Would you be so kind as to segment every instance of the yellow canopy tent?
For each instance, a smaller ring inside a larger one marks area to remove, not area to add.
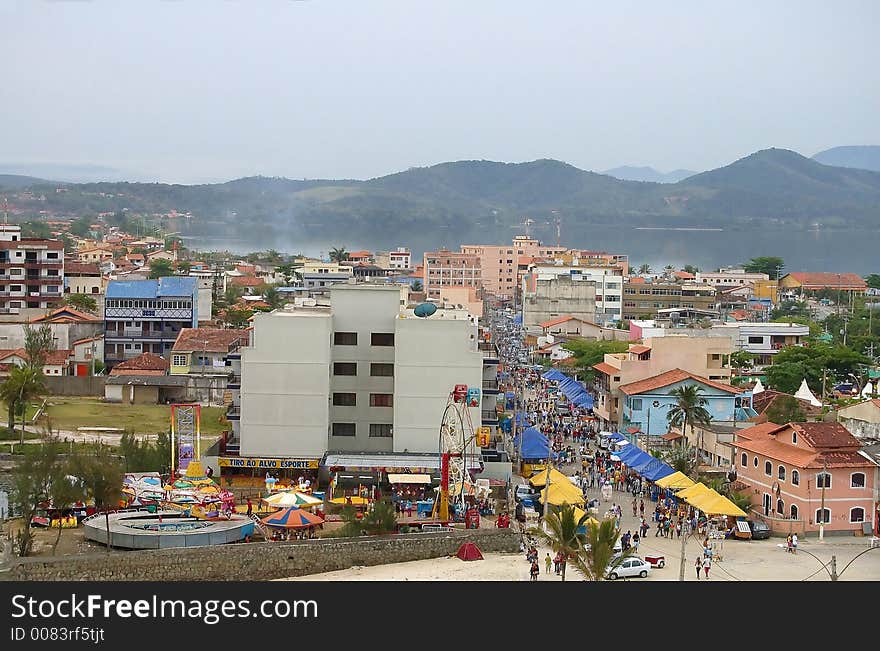
[[[368,499],[360,496],[352,496],[348,497],[342,497],[334,498],[329,501],[334,504],[349,505],[364,506],[370,503]]]
[[[574,507],[574,514],[575,522],[579,522],[580,520],[586,513],[578,507]],[[585,526],[597,526],[600,524],[598,520],[590,516],[584,523]],[[551,485],[551,492],[552,490],[552,483]]]
[[[746,516],[747,514],[726,497],[713,491],[715,495],[711,494],[703,495],[697,497],[699,504],[693,504],[698,508],[705,513],[712,515],[740,516]]]
[[[709,492],[711,489],[701,482],[699,482],[690,487],[676,492],[676,497],[690,501],[690,498],[699,494]]]
[[[529,480],[529,484],[534,487],[543,487],[546,485],[547,471],[536,472]],[[571,480],[565,475],[559,471],[551,467],[550,474],[551,487],[554,484],[564,482],[570,484],[572,484]]]
[[[548,495],[548,489],[544,488],[541,492],[541,499],[545,504],[558,505],[566,503],[573,505],[583,505],[585,502],[581,490],[567,479],[564,482],[554,483],[551,478],[551,483],[549,489],[549,498]]]
[[[695,482],[679,471],[673,473],[656,481],[655,484],[661,487],[676,490],[684,489],[694,486]]]

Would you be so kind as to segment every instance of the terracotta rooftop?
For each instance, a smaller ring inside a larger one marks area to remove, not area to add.
[[[672,274],[677,278],[685,280],[694,279],[697,277],[693,274],[688,272],[682,271],[676,271]]]
[[[743,389],[729,385],[719,383],[696,375],[680,369],[674,369],[653,377],[619,386],[619,390],[628,395],[634,395],[651,391],[668,386],[687,379],[690,379],[705,385],[733,394],[739,394],[744,392]]]
[[[630,345],[628,352],[638,354],[642,354],[651,350],[652,347],[639,344]]]
[[[45,315],[31,319],[30,323],[39,323],[50,322],[59,323],[82,322],[98,322],[102,320],[98,317],[75,309],[69,306],[63,306],[53,310]]]
[[[540,322],[539,327],[546,328],[561,324],[571,320],[574,320],[585,323],[589,323],[587,321],[571,315],[564,315],[541,323]]]
[[[800,423],[790,423],[789,427],[796,430],[800,436],[811,446],[818,449],[825,448],[851,448],[858,449],[861,445],[857,438],[851,434],[845,426],[836,422],[802,422]]]
[[[620,373],[620,369],[616,368],[611,365],[603,362],[596,364],[591,367],[602,373],[611,376]]]
[[[58,349],[46,355],[45,365],[61,365],[65,364],[73,351],[68,349]],[[26,361],[28,360],[28,356],[24,348],[19,348],[15,349],[8,349],[0,350],[0,360],[13,356],[18,357]]]
[[[138,356],[123,362],[115,366],[110,373],[110,375],[136,375],[151,374],[143,371],[161,371],[163,375],[169,368],[169,361],[160,356],[149,352],[145,352]]]
[[[801,286],[806,288],[857,289],[862,290],[867,289],[867,285],[864,279],[856,274],[850,273],[816,272],[792,272],[786,275],[791,277],[798,282]]]
[[[172,349],[171,350],[189,352],[200,351],[222,353],[229,352],[236,342],[246,346],[249,339],[249,333],[239,329],[199,328],[182,328]]]
[[[264,280],[251,276],[239,276],[237,277],[233,277],[229,279],[229,284],[234,286],[245,287],[258,287],[264,284],[266,284]]]
[[[92,275],[99,276],[101,272],[98,265],[91,263],[69,262],[65,261],[64,268],[64,275],[73,275],[77,274],[82,275]]]
[[[840,423],[789,423],[783,426],[768,422],[753,427],[737,431],[734,444],[737,448],[755,453],[802,468],[820,468],[824,465],[831,467],[865,467],[874,465],[858,453],[859,443]],[[798,433],[798,444],[790,443],[792,430]],[[817,446],[812,442],[817,440],[823,442]]]

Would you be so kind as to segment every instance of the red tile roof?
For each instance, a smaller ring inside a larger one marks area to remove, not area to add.
[[[812,272],[792,272],[786,275],[793,277],[803,288],[811,288],[852,289],[863,290],[867,289],[867,285],[864,279],[857,275],[852,273]]]
[[[734,310],[728,314],[736,321],[744,321],[749,319],[750,315],[748,311],[744,310]]]
[[[645,278],[638,276],[637,277],[633,277],[628,280],[629,283],[638,284],[646,284],[647,282]]]
[[[674,369],[653,377],[619,386],[620,391],[628,395],[635,395],[658,389],[688,379],[690,379],[711,387],[730,393],[735,394],[743,393],[744,389],[716,382],[696,375],[680,369]]]
[[[695,279],[697,277],[693,274],[688,272],[682,271],[676,271],[672,274],[677,278],[685,280],[691,279]]]
[[[100,276],[101,274],[99,267],[95,264],[90,263],[70,262],[65,261],[64,266],[64,274],[68,276],[73,275],[87,275]]]
[[[621,372],[620,370],[604,362],[596,364],[591,367],[602,373],[606,375],[612,376]]]
[[[795,429],[801,437],[811,446],[817,449],[828,448],[853,448],[857,450],[860,446],[859,440],[850,433],[848,429],[838,422],[803,422],[789,424],[790,428]]]
[[[628,352],[638,354],[642,354],[651,350],[650,346],[635,344],[637,345],[630,345]]]
[[[242,345],[247,345],[249,338],[249,333],[239,329],[199,328],[182,328],[172,349],[174,351],[192,352],[197,351],[224,353],[229,352],[232,346],[238,341]]]
[[[230,285],[242,287],[258,287],[265,284],[265,280],[250,276],[240,276],[238,277],[233,277],[228,280]]]
[[[566,322],[571,320],[575,320],[584,323],[590,323],[579,318],[569,315],[565,315],[540,323],[538,327],[547,328],[552,327]]]
[[[47,354],[45,360],[45,365],[64,365],[68,360],[73,351],[69,349],[59,349]],[[9,357],[15,356],[27,361],[28,356],[24,348],[19,348],[15,349],[8,349],[0,350],[0,359],[5,359]]]
[[[30,320],[31,323],[59,323],[82,322],[97,322],[102,320],[98,317],[75,309],[69,306],[63,306],[53,310],[47,314]]]
[[[753,427],[736,431],[734,444],[737,448],[749,451],[802,468],[820,468],[824,465],[831,467],[868,467],[874,465],[858,453],[859,443],[840,423],[789,423],[783,426],[768,422]],[[797,446],[791,442],[791,431],[796,431],[799,437]],[[814,445],[814,441],[820,442],[819,446]]]
[[[163,373],[169,369],[169,361],[160,356],[149,352],[146,352],[138,356],[123,362],[115,366],[110,373],[110,375],[120,375],[143,374],[143,371],[162,371]]]

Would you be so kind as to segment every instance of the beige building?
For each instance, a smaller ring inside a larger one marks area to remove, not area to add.
[[[479,257],[482,271],[482,286],[485,291],[503,299],[512,299],[518,285],[518,268],[522,258],[550,258],[566,252],[564,247],[547,246],[536,239],[526,236],[515,236],[510,245],[461,245],[461,253]]]
[[[696,272],[696,283],[723,287],[749,285],[757,282],[769,280],[769,275],[764,273],[751,273],[741,269],[722,268],[714,272]]]
[[[695,337],[668,335],[660,338],[645,339],[644,344],[631,344],[628,351],[624,353],[605,354],[603,362],[593,366],[596,372],[595,385],[596,396],[594,412],[600,419],[603,428],[615,427],[619,421],[622,396],[619,390],[620,386],[653,377],[674,369],[679,369],[710,380],[725,384],[730,384],[731,369],[725,366],[726,359],[735,349],[732,339],[725,337]]]
[[[444,249],[434,252],[424,252],[423,285],[428,300],[439,300],[441,287],[471,287],[479,290],[482,286],[482,278],[481,259],[479,255],[454,252]]]
[[[524,327],[535,326],[563,316],[574,317],[587,322],[594,323],[596,318],[596,283],[580,275],[559,275],[561,276],[538,279],[534,284],[535,290],[525,294],[523,300],[523,323]]]
[[[440,296],[439,305],[464,310],[473,316],[481,319],[483,315],[483,301],[481,293],[478,289],[471,287],[442,287],[440,291]]]
[[[657,317],[661,310],[677,309],[716,312],[718,306],[717,291],[714,285],[710,286],[692,283],[634,282],[623,282],[623,320],[650,319]]]
[[[842,424],[855,436],[860,439],[880,439],[880,399],[870,399],[860,403],[839,409],[836,413],[838,422]]]

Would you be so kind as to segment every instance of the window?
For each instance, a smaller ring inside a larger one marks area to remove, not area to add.
[[[635,398],[631,399],[631,406],[634,411],[641,411],[642,409],[642,399],[640,398]]]
[[[831,487],[831,474],[827,473],[818,473],[816,477],[816,487],[830,489]]]
[[[342,345],[353,346],[357,345],[357,332],[334,332],[334,345]]]
[[[332,436],[339,436],[354,437],[356,434],[356,428],[355,423],[332,423]]]
[[[371,346],[394,346],[394,333],[371,333]]]
[[[356,393],[333,393],[333,400],[332,404],[335,406],[356,406]]]
[[[393,407],[393,394],[378,394],[370,393],[370,407]]]
[[[816,524],[826,524],[830,523],[830,510],[826,508],[823,515],[823,509],[816,509],[816,515],[815,520]]]
[[[373,377],[393,377],[394,373],[394,365],[389,363],[371,363],[370,368],[370,375]]]
[[[790,519],[795,520],[799,519],[798,518],[798,508],[795,504],[791,504],[793,505],[790,505]]]
[[[786,477],[786,469],[784,466],[780,465],[778,467],[778,477],[779,481],[785,481]]]
[[[746,465],[747,467],[747,454],[742,452],[741,457],[741,466],[745,467]]]
[[[46,256],[48,260],[49,259],[58,259],[58,253],[56,252],[47,252]]]
[[[369,433],[369,437],[392,437],[392,424],[370,424]]]
[[[753,464],[755,468],[757,468],[759,463],[757,455],[755,458],[754,456]]]
[[[748,339],[748,343],[751,344],[762,344],[764,340],[765,339],[761,336],[749,336]]]
[[[791,474],[791,483],[796,486],[799,485],[799,473],[797,470],[793,470]]]
[[[784,504],[783,500],[779,499],[778,498],[776,506],[776,510],[779,515],[784,515],[785,511],[784,508]]]
[[[850,509],[850,523],[859,523],[864,522],[865,518],[865,513],[863,507],[855,507]]]
[[[793,444],[797,444],[797,433],[793,431],[792,434],[792,442]]]
[[[768,460],[769,461],[765,461],[765,467],[764,471],[767,476],[772,476],[772,463]]]
[[[187,366],[187,356],[183,354],[174,354],[172,361],[172,365],[177,366]]]
[[[852,473],[851,476],[851,488],[865,488],[865,473]]]
[[[130,350],[132,347],[132,345],[130,344],[125,344],[125,348],[126,350]]]
[[[357,376],[357,364],[353,362],[337,362],[333,364],[333,374],[339,376]]]

